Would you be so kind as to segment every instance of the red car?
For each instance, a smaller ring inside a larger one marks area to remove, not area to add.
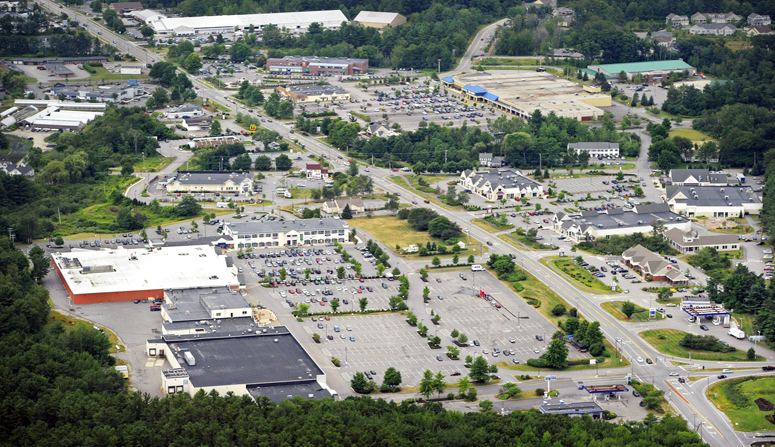
[[[357,293],[363,293],[363,289],[357,289]]]
[[[319,301],[319,302],[321,306],[325,306],[325,302],[321,301]]]
[[[330,321],[330,316],[325,316],[325,319],[326,321]]]
[[[301,289],[297,288],[296,289],[296,294],[300,294],[302,293]]]
[[[436,282],[439,283],[443,282],[442,281],[440,278],[436,278]]]
[[[289,288],[288,293],[293,294],[296,292],[292,289],[290,289]]]
[[[359,278],[359,282],[364,283],[365,281],[363,278]]]
[[[399,172],[399,169],[392,169],[392,172]]]

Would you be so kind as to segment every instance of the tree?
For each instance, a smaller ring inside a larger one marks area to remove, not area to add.
[[[406,310],[407,306],[403,299],[399,296],[391,296],[389,299],[389,306],[392,312],[393,311],[397,311]]]
[[[635,304],[631,302],[629,300],[623,303],[622,302],[621,308],[622,312],[626,315],[627,319],[630,319],[631,317],[635,312],[636,308]]]
[[[179,217],[191,217],[199,215],[202,211],[202,207],[197,203],[195,198],[191,196],[186,196],[182,198],[179,204],[175,206],[175,215]]]
[[[39,282],[47,275],[51,263],[50,259],[42,248],[35,244],[29,251],[28,256],[33,265],[31,273],[34,279]]]
[[[468,342],[468,338],[466,334],[463,333],[462,332],[458,338],[458,342],[461,344],[465,344]]]
[[[363,297],[359,299],[359,307],[361,312],[365,312],[366,309],[368,305],[368,299],[367,297]]]
[[[652,234],[654,237],[661,236],[666,230],[666,226],[663,220],[657,219],[658,220],[654,220],[651,224],[652,228]]]
[[[245,153],[246,154],[241,154],[236,157],[235,158],[231,165],[231,169],[237,171],[246,171],[250,169],[252,162],[249,155]]]
[[[391,390],[395,390],[402,382],[402,377],[400,372],[393,367],[389,367],[385,372],[383,376],[383,386],[387,386]]]
[[[432,260],[432,265],[436,266],[434,267],[438,267],[441,265],[441,261],[439,257],[438,256],[434,256],[434,257]]]
[[[338,279],[343,279],[345,276],[345,267],[343,266],[339,266],[337,269],[337,275]]]
[[[459,335],[459,331],[457,329],[453,329],[450,335],[453,338],[457,338]]]
[[[64,244],[64,239],[61,237],[63,236],[58,236],[55,238],[55,242],[56,246],[63,246]]]
[[[222,131],[222,128],[219,120],[213,120],[210,127],[209,135],[212,136],[217,136],[221,135]]]
[[[470,385],[469,379],[465,376],[464,376],[459,379],[457,383],[458,385],[458,397],[461,398],[465,397],[466,393],[469,389]]]
[[[747,360],[751,361],[755,361],[756,359],[756,353],[754,348],[752,347],[747,350]]]
[[[567,360],[568,352],[568,348],[565,342],[562,340],[562,332],[558,331],[554,334],[560,333],[559,338],[553,338],[546,352],[541,357],[547,366],[556,369],[562,369],[566,368],[568,364]]]
[[[434,384],[435,379],[433,373],[429,370],[424,370],[423,377],[420,382],[420,394],[426,398],[429,398],[431,394],[435,391]]]
[[[433,390],[440,396],[446,390],[447,386],[446,382],[444,381],[445,375],[440,371],[438,371],[434,378],[433,383]]]
[[[425,286],[423,290],[423,298],[426,302],[429,298],[430,290],[428,286]]]
[[[352,161],[346,172],[352,177],[354,177],[358,175],[359,171],[358,164],[353,161]]]
[[[341,218],[346,220],[347,219],[352,219],[353,215],[349,204],[347,204],[343,210],[341,214]]]
[[[369,394],[373,390],[370,384],[367,380],[365,376],[362,372],[356,372],[351,381],[351,386],[356,393],[363,394]]]
[[[300,316],[301,315],[307,315],[310,305],[305,303],[300,303],[298,306]]]
[[[470,255],[467,260],[468,265],[469,264],[473,264],[475,262],[475,258],[474,255]]]
[[[407,322],[412,326],[416,326],[418,321],[418,317],[413,313],[410,312],[407,317]]]
[[[202,67],[202,63],[201,59],[198,54],[194,53],[190,53],[185,59],[182,64],[183,68],[190,73],[194,74],[198,72]]]
[[[254,163],[254,169],[261,171],[267,171],[271,169],[271,160],[268,156],[264,155],[259,155],[256,159]]]
[[[334,313],[336,313],[340,305],[340,301],[337,299],[335,299],[331,301],[331,306],[333,314]]]
[[[514,397],[521,393],[521,390],[516,383],[509,382],[502,385],[500,389],[499,397],[506,398],[504,399],[509,399]]]
[[[485,400],[480,401],[479,406],[482,412],[488,412],[492,411],[493,407],[493,402],[485,399]]]
[[[291,159],[285,154],[280,154],[275,160],[275,166],[277,170],[282,171],[287,171],[291,169],[293,163]]]
[[[249,46],[242,42],[236,42],[231,46],[230,51],[230,57],[233,62],[243,62],[248,59],[252,55],[252,51]]]
[[[489,368],[488,364],[486,360],[483,356],[477,356],[473,363],[471,365],[468,376],[471,381],[478,382],[484,382],[488,380],[489,376]]]
[[[460,353],[460,349],[455,346],[451,345],[447,346],[447,356],[453,359],[457,359]]]
[[[281,281],[285,281],[287,276],[287,272],[284,267],[282,268],[281,268],[279,272],[279,276]]]

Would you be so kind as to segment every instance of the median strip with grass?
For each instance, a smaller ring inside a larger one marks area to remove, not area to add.
[[[775,377],[767,376],[747,377],[722,381],[712,385],[709,389],[708,397],[718,409],[725,413],[734,424],[736,430],[747,432],[754,431],[770,431],[775,429],[773,414],[775,399]]]
[[[723,361],[733,362],[738,361],[748,361],[746,351],[742,350],[737,350],[730,352],[718,352],[687,348],[679,344],[680,340],[686,336],[687,332],[671,329],[658,329],[644,331],[639,334],[641,338],[650,344],[661,353],[671,356],[683,358],[691,358],[692,360]],[[762,356],[757,355],[756,360],[765,360]]]
[[[559,257],[553,256],[540,259],[540,262],[545,265],[560,273],[567,279],[574,283],[580,288],[596,293],[605,294],[612,294],[611,288],[603,283],[600,279],[592,275],[592,273],[576,264],[572,258],[566,257]]]
[[[635,305],[635,311],[629,319],[623,311],[621,306],[626,302],[622,301],[614,301],[612,302],[606,302],[601,304],[601,307],[614,317],[621,321],[632,322],[644,322],[649,320],[648,309]],[[662,313],[657,312],[654,319],[657,320],[664,318]]]

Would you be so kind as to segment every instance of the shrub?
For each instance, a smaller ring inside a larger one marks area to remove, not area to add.
[[[516,292],[521,292],[524,290],[524,286],[520,283],[519,282],[515,282],[514,281],[513,286]]]
[[[535,394],[538,396],[543,396],[543,395],[545,392],[545,390],[541,388],[537,388],[535,391]]]
[[[546,367],[546,366],[545,362],[541,359],[532,359],[532,358],[527,361],[527,365],[538,368],[542,368]]]
[[[453,393],[448,393],[447,395],[447,399],[452,400],[454,400],[455,396],[455,394]]]
[[[558,304],[552,308],[552,314],[555,316],[560,316],[564,315],[567,311],[567,308],[562,304]]]

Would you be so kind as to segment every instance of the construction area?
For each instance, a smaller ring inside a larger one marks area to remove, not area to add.
[[[611,107],[611,96],[601,93],[599,88],[581,85],[546,72],[521,70],[513,71],[497,71],[472,73],[455,77],[446,77],[441,80],[444,86],[463,95],[465,102],[485,105],[507,114],[527,119],[536,110],[540,110],[542,114],[547,115],[553,112],[558,116],[584,121],[593,120],[603,115],[602,107]]]

